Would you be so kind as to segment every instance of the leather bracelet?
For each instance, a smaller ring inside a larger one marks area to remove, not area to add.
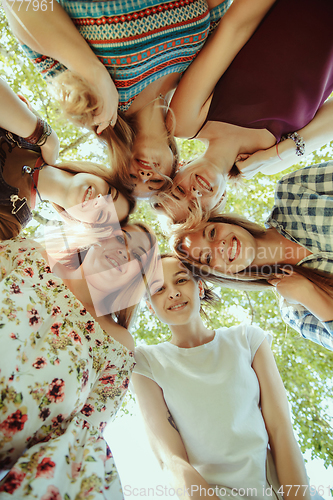
[[[25,141],[33,145],[42,146],[44,145],[47,139],[51,134],[52,130],[49,124],[45,121],[38,117],[37,118],[37,124],[35,129],[33,133],[28,137],[24,138]]]
[[[42,146],[46,143],[47,139],[51,134],[52,133],[52,129],[49,124],[45,121],[43,121],[44,126],[43,131],[40,137],[36,143],[37,146]]]

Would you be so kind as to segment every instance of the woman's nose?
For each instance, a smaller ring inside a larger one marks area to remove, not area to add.
[[[202,194],[195,186],[191,186],[190,195],[191,193],[191,198],[195,198],[196,199],[202,196]]]
[[[125,247],[124,249],[119,249],[117,250],[117,254],[122,260],[127,261],[128,259],[127,251]]]
[[[153,175],[152,172],[147,171],[143,170],[140,170],[139,173],[139,175],[141,179],[143,182],[147,182],[152,176]]]
[[[221,254],[225,251],[225,250],[226,241],[225,240],[221,240],[217,246],[217,247]]]
[[[179,297],[180,297],[180,292],[176,291],[172,291],[169,295],[169,298],[172,299]]]
[[[102,206],[107,205],[107,202],[105,198],[107,198],[100,194],[95,198],[95,200],[94,204],[95,208],[101,208]]]

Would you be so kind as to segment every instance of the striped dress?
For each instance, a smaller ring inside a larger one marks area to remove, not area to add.
[[[230,6],[232,0],[223,0],[220,5],[209,11],[205,0],[174,0],[169,2],[158,0],[128,0],[96,1],[58,0],[69,15],[77,28],[101,62],[106,66],[114,81],[119,93],[119,110],[127,111],[137,95],[149,84],[165,75],[172,73],[183,73],[202,47],[209,33]],[[43,77],[49,79],[66,70],[65,66],[51,58],[33,51],[28,46],[22,45],[25,51]]]

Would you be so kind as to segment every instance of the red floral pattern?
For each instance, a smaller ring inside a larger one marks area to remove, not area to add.
[[[28,416],[26,414],[22,414],[22,413],[19,409],[14,413],[13,413],[7,417],[4,421],[0,423],[0,431],[7,437],[11,437],[15,434],[23,429],[24,427],[25,422],[28,420]]]
[[[49,479],[54,477],[54,469],[56,464],[50,458],[46,457],[42,459],[42,461],[37,466],[37,470],[36,477],[44,477]]]
[[[49,389],[47,393],[47,395],[48,399],[52,402],[58,403],[63,401],[65,396],[64,390],[65,388],[65,384],[63,380],[61,379],[53,379],[52,383],[49,385]]]
[[[42,500],[63,500],[67,498],[85,498],[121,500],[123,497],[114,462],[107,445],[101,434],[107,422],[121,405],[134,364],[133,354],[106,333],[100,327],[66,287],[61,280],[52,274],[36,247],[21,237],[5,243],[1,256],[2,280],[0,284],[0,323],[5,325],[2,330],[0,391],[3,405],[0,411],[0,465],[10,470],[0,486],[0,491],[12,494],[14,498],[38,498]]]

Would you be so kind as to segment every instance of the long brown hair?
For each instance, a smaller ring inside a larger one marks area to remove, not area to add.
[[[251,290],[266,289],[273,286],[267,281],[275,278],[275,273],[282,273],[284,268],[294,271],[305,277],[318,286],[331,297],[333,297],[333,286],[332,277],[326,273],[308,267],[288,264],[277,264],[270,266],[263,266],[262,268],[254,270],[249,267],[242,271],[231,276],[219,272],[206,265],[201,264],[193,260],[183,245],[184,238],[189,234],[196,233],[203,230],[206,225],[210,223],[221,223],[237,225],[245,229],[255,238],[263,235],[267,232],[265,228],[237,214],[225,214],[213,217],[195,227],[187,227],[185,223],[174,228],[172,241],[175,252],[179,258],[183,260],[184,264],[192,273],[197,274],[210,281],[229,288],[233,288],[241,290]],[[268,268],[268,272],[265,272],[265,268]]]
[[[128,189],[133,189],[133,182],[130,177],[129,168],[132,157],[132,150],[136,129],[136,122],[135,113],[129,116],[119,111],[117,121],[114,127],[109,126],[99,135],[96,133],[97,127],[94,123],[94,118],[97,110],[101,107],[102,99],[85,79],[68,70],[53,78],[52,83],[52,87],[57,98],[60,103],[64,116],[76,124],[87,128],[94,132],[97,138],[103,142],[107,147],[109,154],[109,159],[114,177],[118,182],[123,184]],[[172,133],[167,128],[167,137],[169,146],[173,154],[174,160],[169,180],[167,177],[163,190],[168,185],[175,175],[178,163],[179,155],[176,141]]]

